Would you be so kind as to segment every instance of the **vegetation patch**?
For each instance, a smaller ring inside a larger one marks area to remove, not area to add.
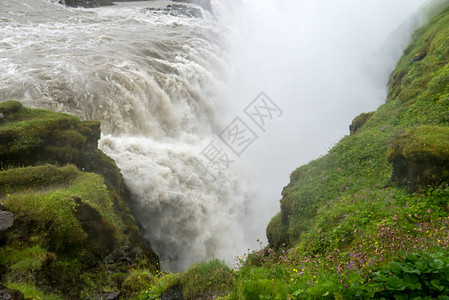
[[[43,110],[25,108],[17,101],[0,102],[0,110],[4,120],[0,125],[0,199],[3,209],[14,213],[14,225],[0,237],[0,271],[2,280],[12,286],[17,286],[33,299],[90,299],[104,292],[124,289],[125,294],[133,295],[148,287],[132,285],[135,268],[146,268],[149,276],[157,271],[157,256],[143,244],[126,198],[126,190],[119,170],[114,161],[97,149],[97,143],[100,136],[99,122],[82,122],[76,117]]]
[[[233,285],[234,279],[234,275],[232,271],[224,262],[217,259],[214,259],[208,262],[192,265],[187,271],[182,274],[181,281],[184,293],[184,297],[187,299],[196,299],[209,296],[225,294]]]

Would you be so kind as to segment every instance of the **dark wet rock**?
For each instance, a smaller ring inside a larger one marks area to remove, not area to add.
[[[422,51],[416,55],[411,59],[411,64],[413,64],[415,62],[420,61],[426,57],[427,56],[427,52],[428,51],[424,50]]]
[[[196,18],[201,18],[203,17],[200,9],[191,6],[176,4],[170,4],[166,8],[160,9],[162,8],[146,8],[145,10],[150,12],[161,13],[168,15],[179,17]]]
[[[5,291],[1,290],[0,291],[0,300],[11,300],[11,295]]]
[[[84,232],[88,233],[89,239],[88,237],[89,242],[86,247],[92,252],[100,256],[103,256],[112,251],[116,243],[116,228],[108,221],[93,207],[88,202],[83,202],[80,198],[76,197],[75,200],[76,205],[75,216],[79,220]]]
[[[183,290],[181,286],[177,286],[172,288],[171,288],[162,294],[159,298],[161,300],[184,300],[183,294]]]
[[[349,127],[350,133],[352,135],[356,133],[371,117],[374,113],[375,112],[371,112],[369,113],[363,113],[353,119],[352,123]]]
[[[176,2],[181,2],[193,4],[197,5],[208,11],[212,13],[212,9],[211,2],[210,0],[172,0]]]
[[[0,211],[0,231],[5,231],[12,227],[13,225],[14,220],[14,216],[12,212],[6,211]]]
[[[113,1],[111,0],[58,0],[58,3],[66,5],[66,6],[75,7],[93,8],[96,7],[113,5]]]
[[[112,300],[119,299],[120,291],[112,293],[107,293],[99,294],[95,295],[95,300]]]
[[[9,288],[2,284],[0,284],[0,300],[23,300],[24,298],[24,297],[23,293],[18,290],[13,289],[9,289]]]

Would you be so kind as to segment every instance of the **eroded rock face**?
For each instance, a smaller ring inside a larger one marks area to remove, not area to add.
[[[388,154],[388,161],[392,163],[393,171],[390,181],[399,186],[407,188],[409,192],[414,192],[425,189],[429,186],[434,186],[445,182],[449,182],[449,128],[434,126],[421,126],[410,130],[393,141]]]
[[[413,160],[409,160],[402,156],[399,156],[392,160],[393,170],[391,178],[391,182],[403,187],[407,188],[409,192],[416,192],[425,189],[426,187],[440,184],[449,181],[449,161],[441,160],[436,157],[428,157],[427,159],[415,161]]]

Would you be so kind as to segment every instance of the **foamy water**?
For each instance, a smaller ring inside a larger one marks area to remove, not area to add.
[[[203,19],[170,15],[147,8],[164,8],[171,1],[132,2],[94,9],[74,9],[55,4],[48,0],[2,0],[0,4],[0,99],[16,99],[27,105],[75,114],[81,118],[101,121],[103,134],[99,147],[116,161],[131,192],[138,221],[143,227],[145,236],[162,259],[173,261],[172,269],[182,269],[196,261],[217,257],[231,261],[232,257],[257,244],[256,238],[264,239],[266,223],[277,211],[281,188],[287,183],[289,171],[320,153],[345,129],[356,111],[381,104],[385,82],[371,84],[356,67],[373,55],[386,39],[423,1],[400,1],[387,9],[398,11],[387,15],[380,31],[374,26],[366,26],[373,41],[358,47],[365,38],[362,31],[354,31],[354,23],[374,20],[381,7],[371,1],[379,10],[366,10],[367,17],[342,23],[350,8],[361,14],[365,10],[349,0],[338,6],[325,0],[296,2],[212,0],[214,15],[202,10]],[[234,163],[217,178],[206,172],[196,160],[212,141],[226,149],[217,136],[234,118],[244,116],[243,109],[260,91],[265,91],[286,112],[268,132],[257,131],[259,138],[240,158],[227,149]],[[401,51],[396,44],[395,52],[375,65],[373,73],[378,74],[392,68]],[[342,38],[337,49],[322,43],[331,36],[342,37],[352,32],[352,46],[342,47],[347,38]],[[327,100],[330,94],[351,111],[343,118],[337,112],[345,112]],[[359,86],[355,92],[343,94],[339,88],[348,82]],[[404,33],[406,41],[414,26],[408,26]],[[373,96],[362,101],[359,97],[374,91]],[[334,60],[338,68],[326,68]],[[318,127],[327,123],[322,129],[326,134],[321,135]],[[336,111],[338,116],[327,118]],[[326,23],[335,14],[339,16]]]

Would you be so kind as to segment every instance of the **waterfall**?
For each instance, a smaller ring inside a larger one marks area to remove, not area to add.
[[[359,112],[377,107],[383,101],[385,82],[368,76],[388,71],[400,55],[402,44],[385,47],[392,51],[369,64],[382,44],[424,1],[420,0],[372,0],[363,2],[347,0],[336,3],[332,1],[212,0],[212,13],[194,6],[176,3],[166,0],[131,2],[119,2],[115,5],[90,9],[65,7],[48,0],[3,0],[0,4],[0,100],[15,99],[26,105],[74,114],[84,119],[101,121],[102,137],[99,147],[118,163],[131,194],[134,208],[145,237],[170,269],[183,269],[193,262],[214,257],[231,261],[233,256],[257,245],[256,238],[264,239],[266,223],[277,212],[281,189],[288,181],[288,174],[297,166],[315,157],[344,133],[350,120]],[[235,121],[252,133],[250,142],[236,151],[226,143],[226,131],[236,125]],[[275,114],[266,128],[262,128],[248,111],[259,100],[271,107]],[[217,171],[208,159],[213,154],[221,159],[224,167]],[[406,28],[405,43],[412,29]],[[256,98],[263,91],[264,99]]]

